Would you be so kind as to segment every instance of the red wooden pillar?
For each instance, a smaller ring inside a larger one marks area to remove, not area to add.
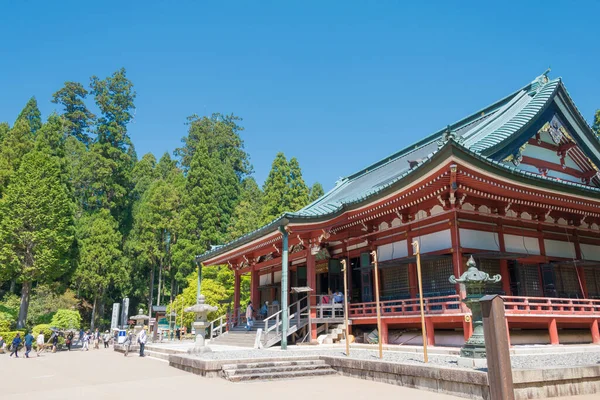
[[[427,345],[430,346],[435,346],[435,332],[433,320],[430,318],[426,317],[425,320],[426,329],[427,337]]]
[[[508,267],[508,260],[500,260],[500,272],[502,279],[502,289],[506,295],[510,296],[511,294],[510,283],[510,275]]]
[[[236,271],[234,271],[234,309],[233,311],[234,321],[238,321],[237,320],[239,316],[240,300],[240,291],[241,279],[240,274]]]
[[[388,324],[386,320],[382,318],[381,323],[381,336],[382,344],[388,344]]]
[[[306,274],[307,272],[307,286],[311,288],[313,292],[309,293],[310,314],[310,318],[313,319],[317,317],[316,308],[317,302],[317,298],[315,294],[316,288],[316,268],[315,257],[308,248]],[[317,323],[311,323],[311,340],[317,340]]]
[[[556,319],[552,318],[554,319],[551,319],[548,325],[548,329],[550,338],[550,344],[553,345],[558,345],[559,343],[559,339],[557,326]]]
[[[585,272],[583,267],[577,266],[576,270],[578,277],[579,285],[580,283],[583,298],[588,298],[588,294],[587,285],[585,277]],[[575,230],[574,239],[575,254],[577,261],[582,259],[581,249],[578,234]]]
[[[453,272],[455,277],[460,277],[462,273],[462,266],[463,262],[462,249],[461,250],[459,231],[458,222],[456,216],[456,210],[453,213],[453,219],[449,221],[451,228],[452,253],[453,255]],[[457,284],[456,287],[456,293],[459,294],[460,298],[463,299],[467,296],[463,285]]]
[[[252,269],[251,274],[251,290],[250,297],[255,309],[258,309],[260,301],[260,295],[258,287],[259,287],[259,272]]]
[[[598,318],[591,323],[591,327],[592,343],[595,344],[600,344],[600,332]]]

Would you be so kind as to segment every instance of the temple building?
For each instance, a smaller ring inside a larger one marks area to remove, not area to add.
[[[297,212],[289,212],[257,230],[197,257],[204,266],[226,264],[235,271],[235,318],[240,321],[240,275],[251,274],[251,299],[258,310],[258,304],[278,302],[283,307],[268,311],[277,315],[277,336],[269,342],[315,339],[328,324],[339,323],[344,311],[333,304],[331,293],[344,290],[341,260],[347,260],[348,316],[352,332],[359,340],[376,326],[372,251],[377,251],[382,319],[382,339],[384,343],[420,343],[420,313],[416,266],[412,242],[420,243],[424,305],[429,345],[460,345],[472,332],[469,311],[461,302],[465,289],[449,282],[449,275],[461,276],[468,258],[473,255],[479,269],[492,275],[500,274],[503,280],[488,289],[504,297],[507,325],[512,343],[600,343],[600,150],[600,141],[575,106],[561,79],[548,79],[547,72],[501,100],[337,182],[334,188],[316,201]],[[267,331],[274,325],[266,322]]]

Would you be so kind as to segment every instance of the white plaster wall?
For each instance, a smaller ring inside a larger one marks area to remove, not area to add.
[[[581,254],[582,252],[582,257],[586,260],[600,261],[600,246],[587,244],[580,244]]]
[[[540,255],[539,243],[538,238],[518,236],[516,235],[504,234],[505,247],[505,251],[526,254]]]
[[[385,261],[404,257],[408,256],[407,240],[404,240],[380,246],[378,246],[377,251],[378,257],[378,261]]]
[[[552,256],[568,258],[575,258],[575,247],[573,243],[562,241],[553,240],[545,239],[544,241],[545,251],[547,256]]]
[[[489,232],[467,229],[459,229],[461,247],[466,248],[489,250],[496,251],[500,250],[499,246],[499,242],[498,233],[493,232]]]
[[[274,273],[274,282],[272,283],[280,283],[282,278],[282,271],[277,271],[275,272]]]
[[[450,229],[442,231],[433,233],[417,237],[413,239],[419,241],[420,247],[420,252],[423,253],[431,252],[439,250],[452,248],[451,233]]]
[[[263,286],[271,284],[271,272],[266,273],[268,274],[260,275],[259,278],[259,286]]]

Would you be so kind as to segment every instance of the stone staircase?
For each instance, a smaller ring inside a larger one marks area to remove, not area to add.
[[[336,324],[329,327],[327,334],[318,335],[317,340],[319,344],[328,344],[339,343],[343,342],[345,336],[344,331],[345,329],[343,324]]]
[[[256,333],[258,329],[264,329],[264,321],[256,321],[250,331],[246,330],[245,326],[238,326],[234,327],[227,332],[220,335],[210,340],[210,344],[231,346],[253,348],[256,340]],[[270,327],[276,322],[274,321],[270,321]]]
[[[228,380],[234,382],[257,381],[264,380],[287,379],[305,377],[331,375],[337,372],[324,361],[316,358],[314,359],[308,359],[289,361],[270,361],[246,363],[232,364],[223,365],[222,370],[223,377]]]

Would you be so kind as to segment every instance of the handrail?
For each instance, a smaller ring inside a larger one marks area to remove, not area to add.
[[[454,295],[433,297],[423,298],[424,303],[423,306],[426,314],[460,314],[465,312],[459,295]],[[420,314],[420,306],[418,297],[411,299],[407,299],[391,300],[380,302],[381,316],[411,316]],[[349,318],[371,317],[375,315],[377,310],[375,302],[368,302],[364,303],[359,303],[349,304]]]
[[[276,336],[280,336],[280,327],[282,323],[281,315],[283,310],[281,310],[263,320],[264,324],[263,335],[267,340],[270,332],[275,331]],[[304,312],[308,313],[308,303],[303,307],[301,307],[301,302],[305,300],[303,299],[292,304],[288,307],[288,311],[291,311],[295,306],[296,312],[292,313],[288,312],[288,321],[290,322],[287,326],[291,329],[292,325],[291,323],[294,319],[296,323],[295,325],[298,329],[301,326],[302,314]],[[273,321],[274,319],[275,323],[269,326]]]
[[[504,303],[506,314],[559,314],[576,315],[581,314],[590,315],[600,315],[600,300],[592,299],[551,298],[541,297],[511,296],[502,296]]]
[[[210,322],[210,334],[209,338],[213,338],[222,334],[223,333],[223,329],[227,327],[228,316],[229,315],[225,314],[214,320]],[[218,320],[218,324],[215,328],[215,322],[217,322]],[[218,332],[217,336],[213,333]]]

